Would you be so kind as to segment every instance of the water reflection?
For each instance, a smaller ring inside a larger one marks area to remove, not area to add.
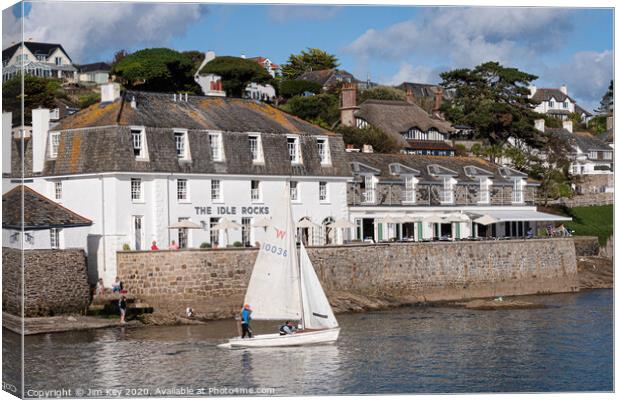
[[[613,344],[612,313],[613,290],[599,290],[577,294],[538,297],[533,300],[553,304],[553,308],[534,310],[479,311],[442,308],[403,308],[390,311],[340,315],[341,335],[336,345],[286,348],[225,350],[215,347],[237,332],[234,321],[220,321],[201,326],[160,327],[143,329],[117,328],[26,337],[26,387],[36,389],[73,388],[131,388],[168,389],[188,386],[193,388],[274,387],[276,394],[399,393],[565,391],[612,391]],[[19,336],[3,331],[5,377],[9,376],[7,360],[18,360]],[[262,332],[273,331],[275,326],[257,323],[255,329]]]

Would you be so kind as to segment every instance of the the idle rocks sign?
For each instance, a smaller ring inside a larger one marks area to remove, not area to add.
[[[269,206],[245,206],[241,207],[231,206],[196,206],[195,209],[196,215],[260,215],[264,215],[269,214]]]

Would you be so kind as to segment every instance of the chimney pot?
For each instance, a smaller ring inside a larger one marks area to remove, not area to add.
[[[567,86],[566,84],[562,84],[561,88],[560,86],[560,91],[565,95],[567,95]]]
[[[414,97],[413,92],[411,88],[407,88],[406,93],[406,102],[410,104],[413,104],[414,102]]]

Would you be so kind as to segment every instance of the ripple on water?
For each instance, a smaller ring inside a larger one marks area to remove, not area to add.
[[[31,389],[92,387],[99,388],[216,387],[274,387],[277,394],[332,394],[567,391],[612,391],[613,290],[599,290],[584,293],[535,297],[535,301],[555,306],[547,309],[482,311],[431,307],[409,307],[380,312],[340,315],[341,337],[335,345],[274,349],[226,350],[215,348],[223,339],[237,333],[233,321],[217,321],[206,325],[133,329],[117,328],[26,337],[26,387]],[[4,366],[11,360],[11,348],[18,349],[19,337],[5,330],[3,338]],[[276,331],[276,324],[256,322],[255,330]]]

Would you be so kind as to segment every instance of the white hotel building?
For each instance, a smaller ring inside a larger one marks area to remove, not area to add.
[[[73,228],[70,220],[24,239],[25,248],[85,248],[91,284],[101,277],[108,286],[116,278],[116,253],[122,249],[149,250],[154,240],[160,249],[167,249],[173,240],[183,248],[197,248],[204,244],[221,247],[235,244],[249,246],[261,241],[265,228],[253,224],[270,216],[277,198],[290,186],[294,219],[311,221],[311,228],[300,228],[308,245],[339,243],[344,239],[383,241],[397,239],[421,241],[436,238],[461,239],[473,237],[522,237],[539,222],[564,219],[535,211],[536,184],[521,173],[473,158],[345,152],[343,137],[255,100],[210,96],[192,96],[129,91],[121,93],[117,84],[102,85],[102,101],[63,119],[58,125],[50,125],[50,110],[34,109],[29,129],[12,128],[10,113],[3,114],[3,195],[21,183],[93,223]],[[20,247],[19,231],[3,224],[3,246]],[[358,226],[347,234],[327,225],[343,218]],[[240,229],[225,231],[213,228],[224,217],[241,225]],[[170,228],[185,219],[196,225],[195,229]],[[14,202],[7,201],[5,207],[20,207]],[[486,225],[474,221],[485,216]]]
[[[128,246],[131,250],[148,250],[154,240],[161,249],[167,249],[172,240],[184,247],[198,248],[204,243],[221,247],[238,242],[248,246],[260,241],[265,228],[251,226],[258,218],[271,216],[271,206],[290,182],[294,217],[299,220],[306,218],[318,225],[308,237],[309,244],[323,244],[335,241],[334,232],[326,227],[329,222],[347,217],[346,189],[350,174],[342,137],[264,104],[246,99],[133,92],[121,92],[116,84],[102,85],[102,102],[63,119],[59,125],[50,127],[49,110],[33,110],[33,125],[24,140],[25,185],[93,222],[89,228],[60,230],[52,242],[61,248],[84,247],[87,251],[91,283],[101,276],[108,286],[116,277],[116,252]],[[19,136],[11,133],[10,114],[3,114],[3,194],[21,183],[22,157],[19,150]],[[223,217],[242,225],[242,229],[225,231],[211,229]],[[186,219],[198,225],[200,229],[169,229],[170,225]],[[50,248],[50,241],[44,239],[28,244],[28,248]],[[19,243],[12,243],[5,234],[3,245],[16,247]]]

